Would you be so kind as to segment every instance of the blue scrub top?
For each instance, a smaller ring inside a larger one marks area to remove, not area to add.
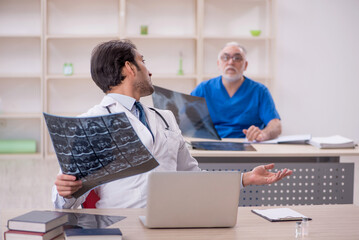
[[[280,119],[280,118],[271,95],[267,87],[246,77],[245,78],[243,83],[232,97],[229,96],[222,82],[222,76],[217,77],[201,83],[192,91],[191,95],[205,98],[211,118],[216,129],[221,138],[246,138],[242,130],[247,129],[252,125],[254,125],[262,129],[273,119]]]

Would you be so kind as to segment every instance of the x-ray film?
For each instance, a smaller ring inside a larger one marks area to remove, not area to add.
[[[196,141],[192,141],[191,144],[193,148],[194,149],[203,150],[207,150],[226,151],[256,151],[254,147],[250,144],[248,143],[228,142],[206,142]]]
[[[125,113],[120,113],[91,117],[65,117],[52,115],[44,113],[45,119],[49,132],[59,163],[61,169],[64,174],[73,175],[82,180],[83,187],[72,195],[77,198],[96,186],[119,179],[146,172],[158,166],[159,164],[143,144],[134,130]]]
[[[68,215],[69,221],[64,225],[65,229],[72,228],[94,229],[101,228],[105,228],[114,224],[126,218],[125,216],[100,215],[96,214],[78,213],[67,213]]]
[[[216,130],[211,119],[206,103],[205,98],[198,97],[180,93],[156,86],[155,85],[155,90],[152,96],[154,105],[156,108],[170,110],[172,111],[182,132],[183,136],[190,137],[199,138],[214,139],[219,140],[221,139]]]

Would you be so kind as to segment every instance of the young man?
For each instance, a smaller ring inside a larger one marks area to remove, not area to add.
[[[248,63],[246,59],[246,50],[236,42],[230,42],[219,52],[217,63],[219,69],[223,74],[220,76],[201,83],[192,91],[191,95],[205,98],[208,106],[210,115],[219,135],[223,138],[241,138],[245,137],[250,141],[262,141],[272,139],[278,137],[281,132],[281,124],[279,115],[276,110],[274,102],[268,89],[262,84],[254,81],[244,76],[243,73],[247,69]]]
[[[158,109],[154,111],[139,103],[140,98],[152,94],[154,90],[151,80],[151,74],[146,67],[144,58],[130,41],[121,40],[102,43],[94,49],[91,60],[91,72],[92,78],[97,85],[106,95],[100,103],[81,116],[106,115],[104,114],[123,112],[127,115],[134,129],[143,143],[160,164],[154,171],[201,171],[196,160],[189,153],[172,112]],[[96,205],[97,208],[118,208],[145,207],[147,195],[147,178],[149,173],[147,172],[101,185],[94,190],[100,198]],[[58,174],[53,191],[53,201],[56,208],[77,208],[83,203],[87,196],[86,194],[77,199],[72,197],[73,193],[83,186],[81,181],[70,175]],[[285,169],[276,173],[267,171],[273,168],[274,164],[255,167],[252,172],[247,172],[242,175],[242,186],[253,184],[270,184],[290,175],[292,171]],[[145,117],[147,121],[143,123],[138,119]]]

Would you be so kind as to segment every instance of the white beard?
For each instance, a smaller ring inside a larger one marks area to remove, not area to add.
[[[228,83],[232,83],[240,80],[241,78],[240,74],[236,74],[236,75],[229,76],[225,74],[222,75],[226,82],[227,81]]]

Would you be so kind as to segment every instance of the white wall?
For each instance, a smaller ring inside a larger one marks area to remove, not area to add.
[[[326,136],[334,134],[340,134],[359,141],[359,26],[359,0],[277,0],[276,12],[277,22],[276,37],[276,53],[277,59],[276,63],[275,76],[271,89],[283,122],[283,134],[293,134],[310,133],[314,136]]]

